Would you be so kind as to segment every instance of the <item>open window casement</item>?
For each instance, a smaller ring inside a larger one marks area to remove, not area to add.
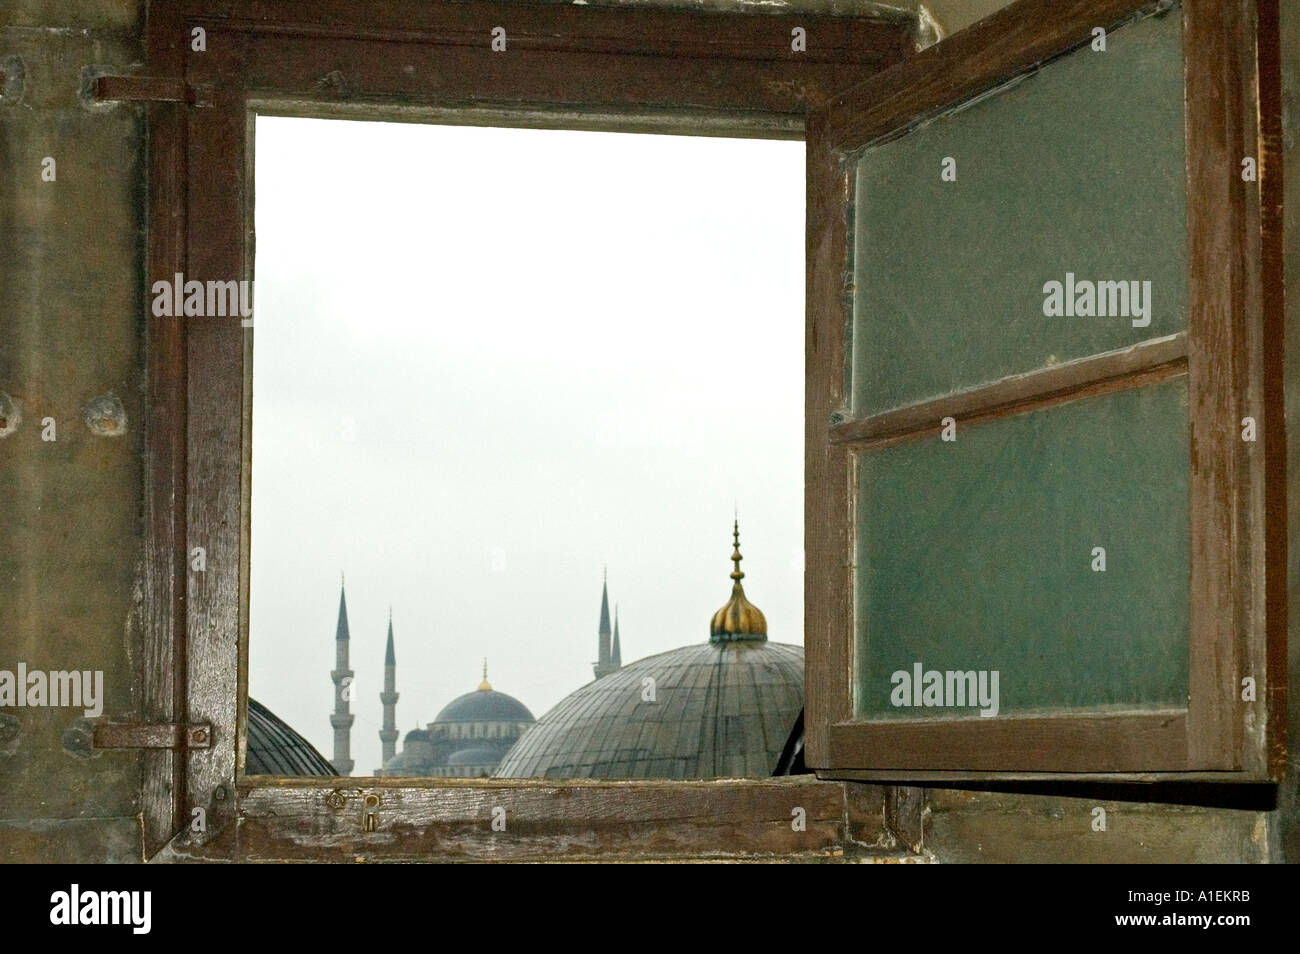
[[[1285,436],[1281,395],[1280,123],[1276,2],[1231,0],[1137,3],[1132,0],[1022,1],[814,108],[808,122],[808,277],[806,539],[807,761],[825,777],[910,780],[1064,777],[1262,779],[1278,776],[1283,756],[1285,591]]]

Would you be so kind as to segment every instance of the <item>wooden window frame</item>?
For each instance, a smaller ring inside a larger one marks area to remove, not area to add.
[[[920,801],[913,790],[798,778],[700,781],[481,780],[253,777],[243,775],[247,674],[249,452],[251,335],[237,319],[157,318],[147,314],[148,410],[146,445],[143,686],[140,708],[144,722],[211,726],[205,748],[149,748],[143,754],[142,810],[145,856],[261,860],[826,855],[883,852],[920,842]],[[257,113],[801,139],[806,111],[912,51],[914,22],[896,13],[843,17],[794,13],[727,13],[529,3],[325,0],[308,5],[286,0],[184,0],[149,5],[144,79],[101,82],[101,89],[175,101],[150,103],[146,289],[179,273],[198,279],[253,278],[251,126]],[[789,50],[794,26],[808,29],[808,53]],[[489,51],[490,30],[507,29],[507,53]],[[206,571],[191,572],[188,555],[195,546],[206,550]],[[494,807],[506,808],[508,835],[490,830]],[[190,30],[204,28],[206,51],[192,51]],[[190,828],[195,807],[206,811],[206,831]],[[805,811],[804,830],[791,823],[795,807]]]
[[[848,156],[1091,42],[1093,27],[1112,29],[1152,10],[1151,0],[1020,0],[971,28],[875,76],[813,111],[808,123],[809,211],[806,533],[807,761],[823,777],[924,782],[1031,779],[1257,781],[1278,780],[1284,766],[1286,698],[1286,478],[1282,378],[1281,127],[1277,0],[1182,0],[1187,135],[1188,322],[1185,334],[862,420],[848,420],[844,369],[851,314],[850,237],[853,181]],[[1191,621],[1189,637],[1189,701],[1187,709],[948,720],[860,720],[853,717],[854,453],[860,448],[936,434],[945,415],[971,424],[1173,376],[1187,376],[1191,409]],[[1249,414],[1259,423],[1259,444],[1240,440],[1241,419]],[[1258,159],[1258,188],[1240,181],[1244,156]],[[1238,698],[1242,676],[1254,676],[1260,691],[1252,704]]]

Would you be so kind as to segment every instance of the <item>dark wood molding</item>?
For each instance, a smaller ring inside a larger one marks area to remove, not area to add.
[[[1233,32],[1220,33],[1241,15],[1241,2],[1213,0],[1210,4],[1188,4],[1185,20],[1187,107],[1188,269],[1189,395],[1193,457],[1192,472],[1191,638],[1189,652],[1189,696],[1196,711],[1190,716],[1192,749],[1198,759],[1212,759],[1218,768],[1225,752],[1235,750],[1237,721],[1232,704],[1240,670],[1236,628],[1243,621],[1236,590],[1246,583],[1231,548],[1241,527],[1237,494],[1241,406],[1245,397],[1240,359],[1245,280],[1239,269],[1238,244],[1243,238],[1245,206],[1238,168],[1244,145],[1238,137],[1240,120],[1223,115],[1229,104],[1237,104],[1241,63],[1234,54]]]
[[[1189,388],[1192,446],[1192,593],[1189,663],[1189,758],[1197,767],[1267,771],[1262,736],[1243,745],[1247,709],[1240,697],[1242,677],[1249,675],[1264,682],[1266,633],[1263,600],[1265,581],[1264,455],[1240,437],[1245,408],[1260,407],[1257,419],[1265,418],[1262,362],[1267,349],[1280,349],[1280,341],[1263,340],[1261,233],[1257,189],[1240,178],[1242,157],[1259,154],[1256,90],[1256,25],[1254,0],[1184,0],[1187,124]],[[1261,734],[1269,719],[1261,699],[1257,722]],[[1284,440],[1284,428],[1264,436]]]
[[[307,7],[295,0],[182,0],[185,22],[202,23],[252,36],[302,39],[331,38],[377,43],[404,43],[479,48],[488,53],[493,27],[505,29],[508,51],[581,52],[704,60],[799,60],[824,63],[857,63],[878,69],[907,55],[913,38],[914,18],[901,9],[884,7],[843,15],[774,8],[739,11],[521,2],[396,0],[371,0],[364,5],[338,0],[325,0]],[[809,37],[806,51],[791,50],[792,28],[803,27]]]
[[[799,116],[845,87],[900,60],[911,51],[913,20],[896,12],[850,17],[815,14],[681,11],[546,3],[426,2],[387,0],[363,5],[335,0],[315,4],[190,0],[184,4],[186,24],[203,24],[212,50],[234,37],[247,51],[240,82],[263,99],[291,102],[366,102],[410,106],[521,105],[597,109],[663,107],[680,112],[692,110]],[[808,30],[809,51],[793,53],[790,41],[794,25]],[[506,51],[494,53],[490,46],[494,26],[506,29]]]
[[[805,630],[805,761],[810,767],[830,764],[828,726],[850,717],[852,648],[851,579],[847,555],[852,549],[852,526],[849,452],[826,441],[826,421],[844,405],[846,382],[846,345],[843,324],[847,302],[848,224],[846,212],[851,186],[848,173],[838,159],[821,123],[814,117],[807,126],[805,417],[805,557],[804,594]]]
[[[185,832],[170,845],[173,858],[263,861],[560,861],[677,858],[751,859],[907,856],[906,848],[880,848],[888,843],[882,804],[862,801],[860,790],[879,788],[796,777],[754,780],[613,782],[609,781],[256,778],[239,784],[237,822],[218,837],[201,842]],[[363,812],[375,814],[375,831],[365,831]],[[491,825],[504,811],[504,831]]]
[[[246,540],[243,534],[244,427],[245,330],[239,317],[186,318],[188,338],[188,548],[203,547],[206,553],[206,571],[189,573],[187,605],[188,707],[192,718],[213,724],[213,749],[190,759],[186,790],[188,805],[205,807],[210,838],[233,822],[239,713],[243,706],[239,693],[240,636],[247,592],[240,587]],[[244,176],[248,126],[243,91],[228,78],[240,75],[243,50],[238,44],[223,44],[202,53],[188,69],[189,76],[214,87],[211,107],[187,111],[188,276],[198,280],[248,278],[250,223],[246,223],[249,184]]]
[[[917,770],[986,773],[1045,772],[1078,773],[1131,772],[1179,772],[1187,770],[1187,711],[1182,709],[1157,712],[980,717],[957,720],[855,722],[838,723],[829,729],[832,764],[848,767],[868,767],[885,773]]]
[[[941,787],[965,790],[993,789],[1062,797],[1111,798],[1118,801],[1154,802],[1163,804],[1183,802],[1208,807],[1248,808],[1268,811],[1277,787],[1265,780],[1236,771],[1108,772],[1013,771],[824,769],[816,772],[818,778],[880,785]]]
[[[1108,353],[1005,379],[987,386],[832,426],[829,439],[836,444],[853,444],[860,448],[880,446],[938,433],[943,417],[951,416],[961,424],[971,424],[1039,410],[1053,405],[1139,387],[1187,373],[1187,338],[1181,334],[1142,343],[1126,350]]]
[[[144,490],[143,610],[141,716],[146,722],[173,723],[186,718],[185,597],[187,563],[186,532],[186,353],[184,321],[155,317],[147,307],[148,297],[142,294],[146,326],[146,400]],[[186,140],[183,107],[170,102],[148,105],[148,166],[149,198],[146,214],[148,242],[144,276],[146,289],[184,269],[187,225],[184,187]],[[186,755],[173,749],[143,752],[141,810],[144,857],[152,858],[183,825]],[[173,38],[180,34],[180,22],[170,5],[150,5],[145,32],[149,68],[166,74],[181,75],[184,54]]]
[[[1285,772],[1287,739],[1288,533],[1287,438],[1285,414],[1285,292],[1283,199],[1284,191],[1284,160],[1280,0],[1256,0],[1256,75],[1258,103],[1260,257],[1262,274],[1259,305],[1262,313],[1259,340],[1252,351],[1261,352],[1264,476],[1264,612],[1266,620],[1266,659],[1267,685],[1263,700],[1267,710],[1265,747],[1269,775],[1280,779]]]
[[[1159,5],[1151,0],[1018,0],[970,27],[837,95],[827,104],[828,136],[845,152],[904,129],[1090,42],[1093,27],[1110,29]]]

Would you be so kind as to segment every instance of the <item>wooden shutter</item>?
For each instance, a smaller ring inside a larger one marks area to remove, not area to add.
[[[1280,128],[1275,1],[1211,0],[1138,4],[1132,0],[1022,1],[845,92],[811,114],[808,129],[807,611],[808,764],[832,776],[900,779],[1156,773],[1261,778],[1280,768],[1285,610],[1285,439],[1281,405]]]

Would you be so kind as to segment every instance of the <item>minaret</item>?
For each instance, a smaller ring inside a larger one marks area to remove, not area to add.
[[[335,687],[335,707],[330,719],[334,732],[334,752],[332,763],[335,770],[342,776],[349,776],[355,762],[350,757],[350,730],[355,717],[350,712],[350,698],[354,673],[349,668],[349,630],[343,581],[341,576],[340,602],[336,630],[336,668],[330,673]]]
[[[611,655],[611,665],[614,670],[621,669],[621,649],[619,631],[618,608],[616,603],[615,610],[613,637]]]
[[[380,695],[383,708],[383,723],[379,735],[382,745],[382,762],[385,766],[395,755],[398,732],[396,728],[395,708],[399,695],[395,689],[395,656],[391,606],[384,665],[384,688]]]
[[[603,580],[602,585],[602,595],[600,615],[598,649],[598,660],[593,667],[595,677],[599,679],[612,672],[618,668],[611,664],[611,632],[607,590],[607,581]]]

